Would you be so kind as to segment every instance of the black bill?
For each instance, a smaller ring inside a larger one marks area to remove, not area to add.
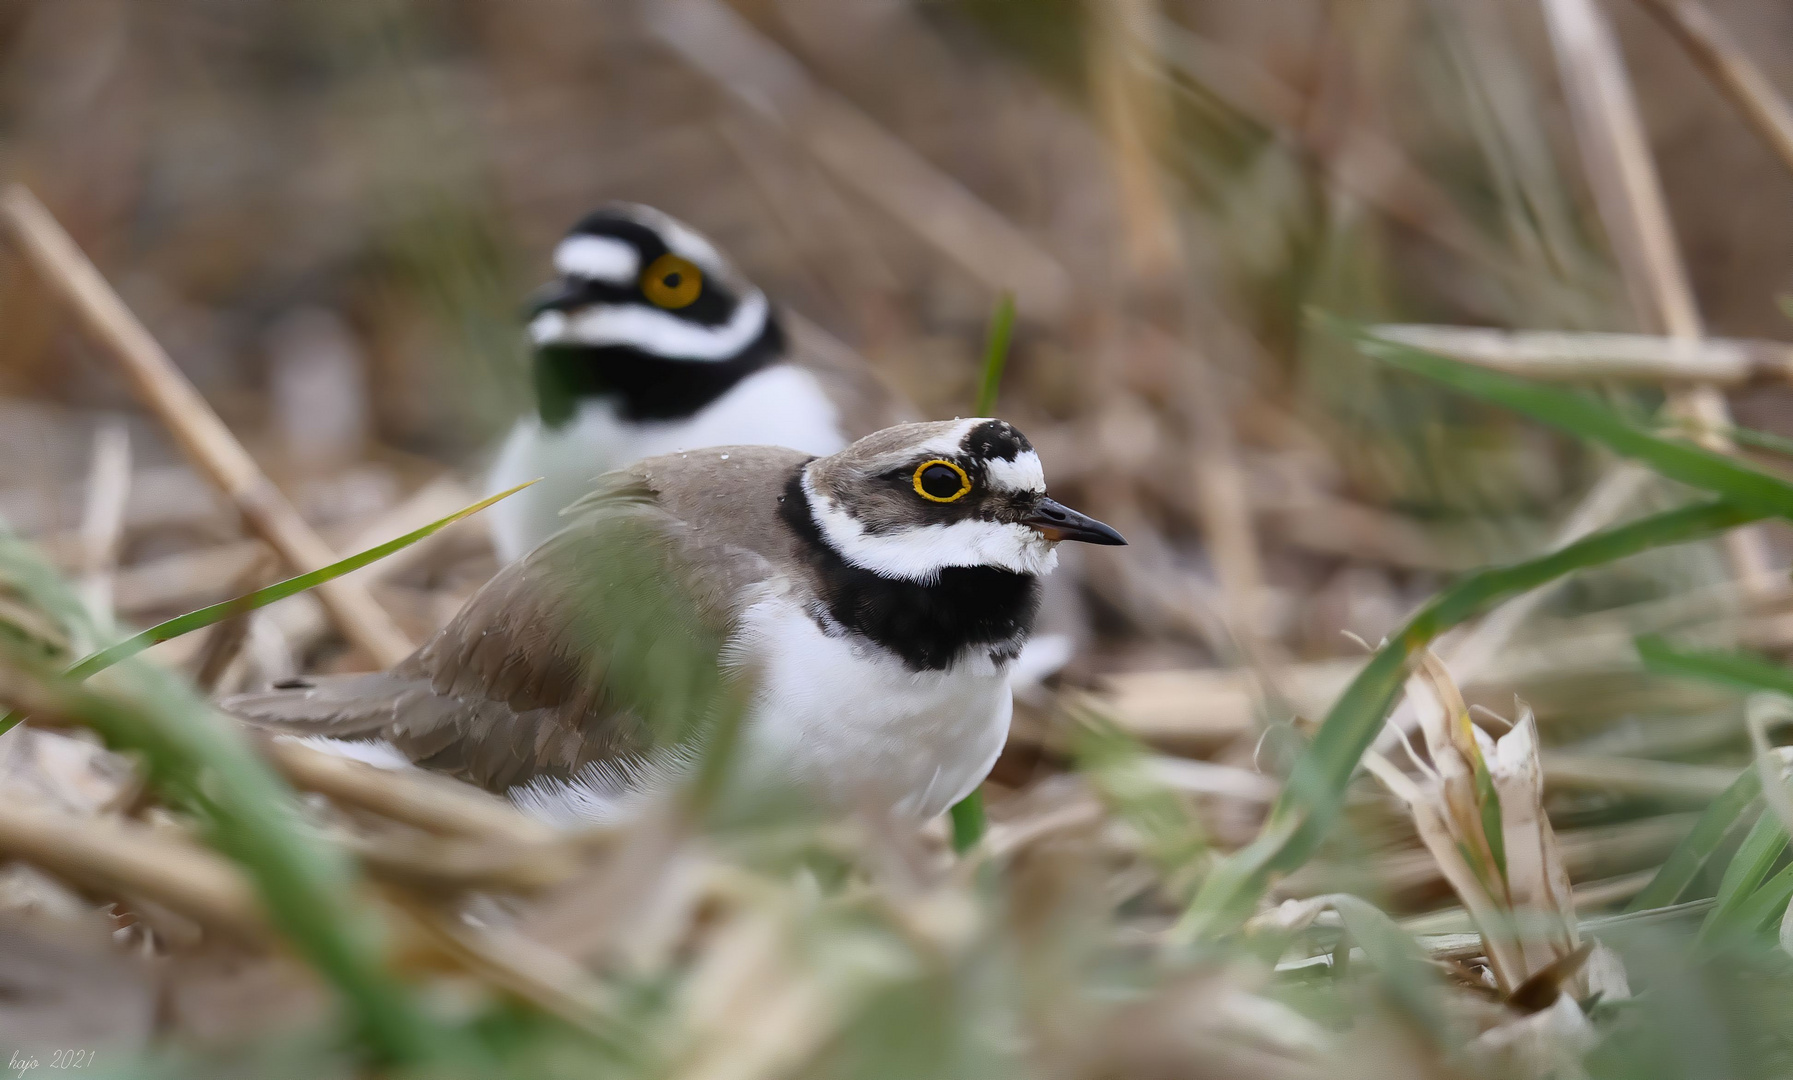
[[[562,277],[539,288],[528,297],[526,304],[527,317],[531,318],[546,311],[555,310],[565,311],[580,306],[584,302],[587,286],[585,282],[569,277]]]
[[[1043,498],[1021,523],[1035,529],[1051,541],[1075,541],[1103,545],[1124,545],[1128,542],[1116,530],[1097,520],[1065,506],[1049,498]]]

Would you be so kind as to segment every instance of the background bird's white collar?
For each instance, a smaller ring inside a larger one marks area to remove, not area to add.
[[[537,346],[559,344],[597,346],[628,345],[665,358],[713,361],[731,360],[762,334],[770,314],[764,294],[755,288],[741,299],[729,321],[719,326],[707,326],[642,304],[594,304],[572,312],[544,311],[530,323],[530,335]]]

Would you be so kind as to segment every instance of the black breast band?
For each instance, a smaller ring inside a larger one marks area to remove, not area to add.
[[[549,344],[536,349],[534,371],[540,414],[545,424],[556,428],[573,418],[582,399],[606,397],[616,401],[622,418],[640,421],[687,419],[722,396],[749,375],[777,361],[784,351],[784,337],[777,318],[769,316],[761,334],[737,355],[720,361],[666,358],[628,345]]]
[[[828,614],[836,624],[866,637],[899,656],[911,671],[943,670],[973,647],[988,647],[993,661],[1012,659],[1031,630],[1040,599],[1037,577],[994,567],[947,567],[932,584],[887,577],[847,563],[823,538],[803,488],[801,465],[788,482],[779,509],[784,521],[798,534],[806,557],[817,572]]]

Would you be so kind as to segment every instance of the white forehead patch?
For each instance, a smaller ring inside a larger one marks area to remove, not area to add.
[[[563,275],[624,285],[633,284],[640,274],[640,258],[635,248],[622,240],[611,237],[584,235],[573,235],[563,240],[555,249],[553,263],[556,270]]]
[[[1056,544],[1031,528],[1018,524],[974,520],[916,526],[882,534],[872,534],[834,501],[817,492],[806,469],[802,484],[817,524],[827,543],[847,562],[885,577],[931,584],[945,568],[988,566],[1041,577],[1057,566]]]
[[[708,273],[722,274],[727,265],[719,250],[705,238],[669,215],[652,207],[638,204],[628,204],[625,208],[628,215],[639,223],[655,231],[666,244],[670,251],[696,264]]]
[[[529,324],[534,344],[626,345],[666,358],[717,361],[731,359],[763,333],[770,312],[765,295],[756,289],[742,298],[728,322],[718,326],[707,326],[677,317],[673,313],[638,304],[616,305],[592,304],[569,313],[545,310]]]
[[[1019,453],[1013,462],[999,458],[989,459],[985,462],[986,479],[990,487],[998,491],[1013,493],[1029,492],[1043,494],[1046,489],[1043,468],[1036,452],[1030,450]]]
[[[957,421],[953,426],[913,447],[904,449],[904,455],[917,453],[946,458],[952,458],[963,453],[963,440],[975,427],[987,421],[983,418],[969,418]]]

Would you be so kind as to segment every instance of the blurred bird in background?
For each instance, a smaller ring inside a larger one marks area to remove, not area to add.
[[[585,494],[599,475],[649,456],[718,445],[776,445],[822,456],[840,450],[853,439],[914,416],[861,363],[826,341],[795,349],[784,321],[763,292],[744,277],[709,240],[657,209],[618,202],[598,209],[576,224],[554,250],[555,279],[532,299],[529,324],[538,412],[518,420],[491,469],[489,488],[495,493],[540,476],[542,482],[495,507],[489,520],[500,561],[516,560],[565,524],[560,512]]]

